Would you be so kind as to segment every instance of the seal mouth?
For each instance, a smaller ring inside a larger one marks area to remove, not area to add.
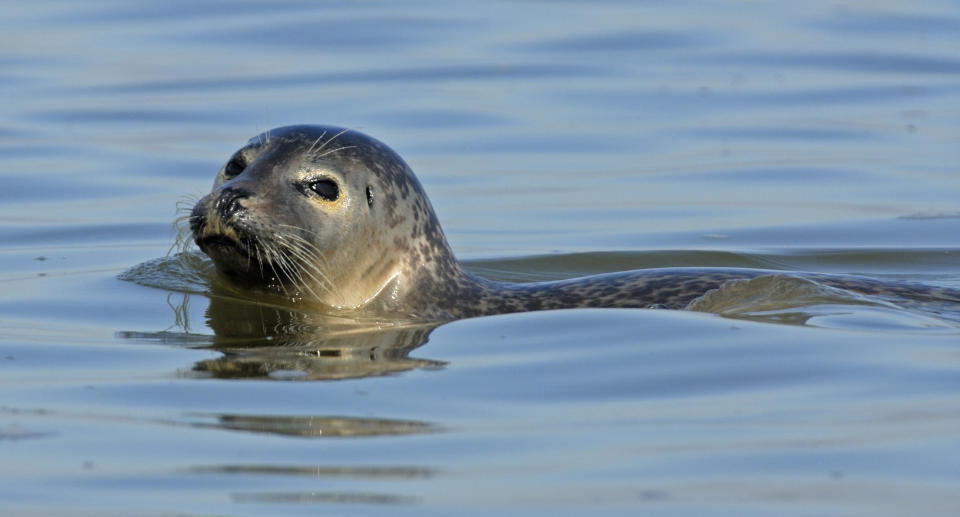
[[[247,285],[263,283],[265,279],[259,270],[261,266],[259,261],[253,259],[255,252],[249,246],[239,240],[223,234],[215,234],[196,239],[196,243],[200,249],[213,260],[219,271],[236,283]]]
[[[250,249],[237,240],[224,235],[211,235],[196,240],[197,245],[201,250],[209,255],[214,254],[224,256],[240,254],[245,259],[250,257]]]
[[[285,292],[283,276],[278,273],[284,271],[282,267],[264,256],[255,241],[246,241],[222,234],[213,234],[195,240],[199,248],[212,259],[219,273],[231,283],[242,288],[263,292],[267,292],[277,294]]]

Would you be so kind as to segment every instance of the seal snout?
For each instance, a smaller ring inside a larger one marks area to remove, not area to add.
[[[245,211],[247,209],[239,202],[252,196],[249,191],[235,187],[228,187],[221,190],[217,198],[214,202],[214,209],[219,213],[221,217],[227,220]]]
[[[252,197],[251,193],[245,189],[233,187],[227,187],[214,192],[199,201],[194,207],[189,218],[189,225],[195,241],[205,253],[212,247],[224,249],[226,242],[232,242],[236,245],[237,229],[231,222],[235,222],[248,211],[242,200]]]

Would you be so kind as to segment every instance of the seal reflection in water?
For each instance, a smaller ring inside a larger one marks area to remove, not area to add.
[[[464,270],[454,256],[424,190],[407,164],[385,144],[358,132],[334,127],[301,125],[278,128],[253,138],[230,158],[217,175],[213,189],[195,205],[189,218],[194,241],[213,261],[218,272],[229,284],[301,303],[326,313],[364,315],[380,318],[438,322],[474,316],[538,310],[585,307],[684,308],[725,284],[785,273],[761,270],[724,268],[677,268],[638,270],[552,282],[517,284],[487,281]],[[790,273],[811,282],[860,293],[929,301],[960,302],[956,291],[853,277],[802,273]]]

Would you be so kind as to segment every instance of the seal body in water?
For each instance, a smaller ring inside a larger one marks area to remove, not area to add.
[[[220,276],[232,285],[316,305],[326,311],[361,313],[379,317],[440,321],[491,314],[580,307],[686,308],[695,300],[731,282],[739,282],[783,272],[725,268],[675,268],[628,271],[553,282],[515,284],[489,281],[470,274],[456,260],[422,186],[406,163],[386,145],[359,132],[326,126],[301,125],[278,128],[253,138],[227,161],[218,173],[212,191],[196,203],[188,219],[194,242],[212,259]],[[797,274],[807,280],[862,293],[960,302],[955,292],[916,285],[889,283],[864,278],[814,274]]]

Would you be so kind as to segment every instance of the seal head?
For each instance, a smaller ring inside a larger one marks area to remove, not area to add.
[[[245,288],[318,304],[337,311],[369,309],[423,316],[418,298],[430,297],[433,290],[424,286],[456,284],[463,271],[459,268],[421,185],[404,160],[383,143],[358,132],[335,127],[298,125],[278,128],[252,138],[225,163],[216,176],[212,191],[196,204],[189,219],[194,241],[213,261],[219,274],[230,283]]]

